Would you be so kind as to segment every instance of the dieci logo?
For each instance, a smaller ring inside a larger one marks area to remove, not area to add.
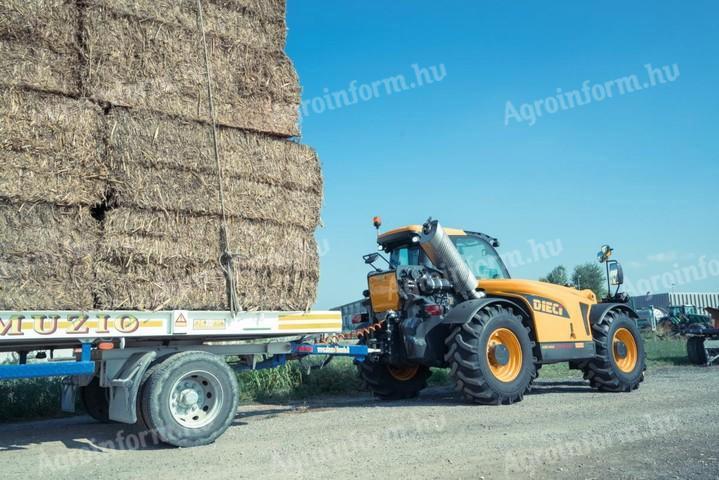
[[[552,315],[563,317],[569,317],[564,307],[561,304],[545,299],[533,297],[532,300],[532,305],[534,310],[540,312]]]
[[[109,334],[115,332],[123,334],[133,334],[140,328],[140,321],[135,317],[128,315],[112,318],[103,314],[92,319],[86,315],[75,315],[65,318],[58,316],[35,315],[30,317],[16,316],[6,319],[0,319],[0,337],[9,336],[23,336],[30,332],[39,335],[50,335],[58,333],[70,335],[88,335],[92,330],[92,334]]]

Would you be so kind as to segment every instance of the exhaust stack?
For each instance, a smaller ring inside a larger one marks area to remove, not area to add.
[[[485,294],[477,291],[478,280],[466,263],[450,238],[439,223],[439,222],[430,218],[424,225],[420,238],[420,245],[434,265],[448,276],[458,294],[466,300],[482,298]]]

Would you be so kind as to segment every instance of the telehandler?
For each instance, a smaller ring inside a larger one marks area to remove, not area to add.
[[[510,404],[523,400],[543,364],[568,362],[571,368],[581,370],[593,388],[610,392],[631,392],[644,380],[645,348],[636,321],[638,316],[626,303],[626,295],[618,293],[623,280],[622,268],[616,260],[609,260],[612,250],[604,246],[599,261],[606,263],[610,293],[600,303],[592,291],[527,280],[512,279],[496,249],[498,240],[482,233],[445,228],[431,218],[424,225],[409,226],[378,235],[379,253],[367,254],[363,260],[374,269],[368,276],[366,327],[359,332],[360,343],[377,352],[356,363],[364,385],[380,399],[393,400],[413,397],[426,387],[431,367],[448,368],[458,391],[470,402],[482,404]],[[382,220],[376,217],[375,226],[379,232]],[[616,294],[611,294],[611,286],[616,286]]]

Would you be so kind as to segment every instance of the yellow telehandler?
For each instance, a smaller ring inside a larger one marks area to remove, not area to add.
[[[363,257],[373,270],[368,276],[366,327],[359,331],[360,342],[375,352],[356,364],[366,387],[379,398],[391,400],[414,397],[425,387],[432,367],[448,368],[458,391],[471,402],[483,404],[509,404],[523,400],[543,364],[569,362],[571,368],[582,370],[592,387],[602,391],[627,392],[637,389],[644,378],[645,354],[643,340],[636,322],[637,315],[626,303],[626,295],[610,292],[613,285],[618,290],[624,279],[619,262],[609,259],[612,250],[604,247],[600,260],[606,263],[610,290],[608,297],[599,302],[592,291],[528,280],[512,279],[496,249],[499,243],[496,239],[481,233],[445,228],[431,218],[424,225],[408,226],[377,235],[380,251]],[[379,230],[382,221],[376,217],[374,226]]]

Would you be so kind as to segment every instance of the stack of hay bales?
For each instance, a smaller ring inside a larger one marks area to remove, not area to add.
[[[74,2],[62,0],[3,0],[0,4],[0,308],[11,309],[40,308],[92,308],[94,303],[92,291],[93,265],[99,240],[99,230],[89,208],[102,200],[107,179],[98,136],[101,110],[91,102],[76,99],[79,93],[80,58],[76,48],[76,36],[79,26]]]
[[[226,281],[219,262],[221,214],[218,173],[212,147],[202,37],[197,23],[197,0],[50,0],[0,1],[0,9],[12,13],[12,21],[2,20],[3,38],[17,39],[15,86],[6,89],[0,109],[16,113],[0,126],[2,151],[0,227],[25,232],[11,240],[3,237],[0,250],[29,261],[14,269],[3,256],[0,261],[0,308],[193,309],[227,309]],[[314,236],[322,200],[322,175],[315,151],[287,139],[298,134],[299,83],[293,65],[284,53],[285,35],[284,0],[203,0],[205,28],[209,49],[231,250],[235,255],[235,284],[241,306],[247,309],[305,309],[314,302],[319,264]],[[62,293],[19,296],[17,290],[36,291],[38,277]],[[56,255],[58,275],[43,275],[51,257],[35,258],[44,247]],[[52,230],[58,233],[33,243],[29,239]],[[54,62],[51,55],[65,55],[63,62]],[[22,116],[26,129],[13,126]],[[87,284],[63,285],[61,279]],[[16,100],[29,94],[34,100]]]

